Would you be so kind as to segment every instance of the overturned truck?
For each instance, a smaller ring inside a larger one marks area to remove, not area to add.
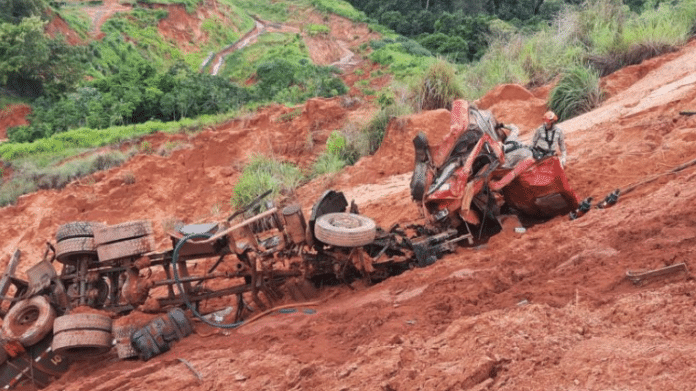
[[[190,334],[191,326],[187,318],[192,316],[218,327],[237,327],[253,312],[271,308],[286,295],[295,301],[307,300],[320,284],[347,282],[360,278],[370,281],[378,281],[411,268],[430,264],[444,253],[453,250],[458,237],[457,231],[429,232],[420,226],[380,228],[369,218],[358,214],[357,205],[349,205],[343,193],[328,190],[312,207],[307,220],[298,204],[279,209],[266,202],[266,211],[260,212],[261,198],[221,223],[179,225],[168,231],[171,248],[155,252],[154,230],[150,221],[138,220],[109,226],[96,222],[78,221],[58,226],[54,243],[48,243],[42,260],[27,270],[25,280],[16,276],[14,271],[21,257],[18,250],[0,281],[2,326],[0,336],[0,386],[8,388],[28,382],[42,388],[67,370],[70,362],[98,356],[110,351],[114,340],[119,358],[139,357],[145,360],[168,349],[169,343]],[[152,313],[168,313],[147,325],[117,325],[112,321],[135,310]],[[237,297],[227,324],[212,322],[208,314],[228,305],[230,301],[214,300],[230,296]],[[233,221],[255,210],[251,216],[237,223]],[[190,310],[185,317],[182,308]]]
[[[103,355],[115,346],[119,358],[139,357],[145,360],[170,348],[169,344],[191,333],[190,316],[217,327],[232,328],[240,326],[250,314],[272,308],[286,296],[295,302],[309,299],[320,284],[345,283],[361,278],[374,283],[412,268],[428,266],[461,242],[471,245],[501,230],[499,219],[507,213],[544,218],[578,208],[578,199],[569,187],[558,158],[506,160],[504,137],[491,115],[462,101],[454,101],[450,132],[440,144],[431,148],[423,134],[415,138],[416,162],[411,183],[411,194],[424,212],[426,224],[396,225],[384,230],[368,217],[359,214],[357,205],[348,203],[342,192],[328,190],[315,202],[307,219],[298,204],[279,209],[264,200],[265,194],[224,221],[212,223],[178,225],[166,231],[171,247],[156,252],[152,222],[143,219],[109,226],[98,222],[77,221],[59,226],[53,243],[48,243],[43,259],[27,270],[25,280],[14,275],[21,256],[17,250],[0,281],[0,312],[3,322],[0,332],[0,387],[9,388],[28,382],[42,388],[69,369],[70,362]],[[166,313],[145,325],[123,324],[117,321],[135,310],[151,313]],[[224,324],[210,316],[224,307],[230,311]]]

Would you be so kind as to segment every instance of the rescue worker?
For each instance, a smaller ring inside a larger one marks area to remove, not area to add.
[[[548,111],[542,116],[543,123],[535,132],[533,137],[531,146],[536,159],[540,159],[549,156],[555,156],[557,148],[561,154],[560,159],[561,167],[565,167],[567,154],[563,131],[559,127],[555,125],[558,119],[555,113]]]
[[[505,168],[512,168],[518,164],[518,163],[527,158],[533,157],[530,147],[520,142],[519,137],[519,129],[515,125],[498,123],[496,126],[496,131],[502,141],[502,148],[505,155],[505,162],[502,167]]]

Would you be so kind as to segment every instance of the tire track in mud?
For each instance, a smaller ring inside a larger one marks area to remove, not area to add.
[[[200,67],[201,71],[212,62],[213,65],[210,70],[210,75],[218,75],[219,71],[223,64],[224,58],[232,53],[258,41],[258,37],[266,32],[301,33],[300,29],[293,27],[275,23],[268,22],[252,16],[255,23],[255,27],[236,42],[227,46],[217,53],[211,53],[203,62]],[[356,58],[355,53],[349,49],[346,43],[340,39],[335,41],[341,53],[340,59],[328,65],[337,67],[344,70],[351,68],[359,64],[361,60]]]

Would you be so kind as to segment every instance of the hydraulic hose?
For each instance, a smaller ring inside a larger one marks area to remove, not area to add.
[[[209,239],[213,234],[201,233],[203,234],[191,234],[184,237],[178,242],[174,249],[172,256],[172,265],[174,278],[185,304],[194,316],[210,326],[218,328],[229,329],[237,328],[244,323],[243,321],[227,324],[210,321],[198,312],[190,301],[187,293],[184,288],[179,276],[177,266],[180,250],[187,241],[197,239]]]
[[[231,329],[236,328],[244,324],[250,323],[277,310],[288,310],[290,306],[283,306],[271,309],[258,315],[246,322],[242,321],[227,324],[210,321],[198,312],[190,301],[188,295],[185,291],[178,272],[177,263],[181,249],[187,241],[197,239],[209,239],[213,234],[201,233],[203,234],[191,234],[183,237],[177,244],[174,249],[172,256],[172,264],[174,279],[180,292],[185,304],[195,317],[207,324],[213,327],[225,329]],[[291,306],[314,306],[318,304],[318,302],[307,302],[309,303],[294,304]],[[286,312],[288,313],[297,312],[293,308],[293,311]]]

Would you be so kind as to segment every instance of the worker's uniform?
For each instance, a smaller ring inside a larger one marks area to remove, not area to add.
[[[511,130],[505,139],[503,146],[503,150],[505,154],[505,162],[502,167],[505,168],[513,168],[520,162],[525,159],[533,156],[530,147],[524,144],[519,141],[519,129],[514,125],[509,124],[504,126]]]
[[[542,124],[535,132],[532,141],[532,149],[537,160],[548,156],[552,156],[556,154],[556,150],[559,149],[561,153],[560,160],[562,166],[565,166],[567,154],[563,131],[554,124],[549,130]]]

